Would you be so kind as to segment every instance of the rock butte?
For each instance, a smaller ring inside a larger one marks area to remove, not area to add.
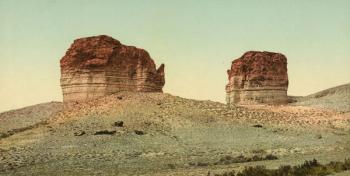
[[[226,100],[228,104],[242,104],[255,103],[278,104],[282,104],[287,103],[288,99],[287,94],[288,85],[287,62],[287,58],[283,54],[270,52],[249,51],[239,58],[232,62],[231,69],[227,71],[229,82],[226,86]]]
[[[126,46],[111,37],[103,35],[84,38],[82,38],[75,40],[66,53],[64,57],[60,60],[61,72],[61,85],[63,93],[63,102],[74,102],[84,101],[115,93],[121,91],[159,92],[162,92],[162,89],[165,83],[164,74],[164,63],[157,70],[155,64],[147,51],[131,46]]]

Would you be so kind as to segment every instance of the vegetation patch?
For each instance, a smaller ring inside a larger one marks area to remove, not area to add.
[[[257,161],[270,160],[275,160],[279,158],[275,155],[269,154],[265,156],[255,155],[251,157],[247,157],[243,155],[241,155],[237,157],[227,156],[220,158],[221,159],[213,164],[215,165],[225,165],[235,163],[241,163]]]
[[[278,159],[278,157],[274,155],[270,154],[265,156],[255,155],[251,157],[247,157],[243,155],[237,156],[238,157],[233,157],[228,155],[223,157],[219,159],[219,161],[213,163],[205,162],[190,162],[189,165],[191,166],[195,166],[204,167],[212,165],[226,165],[236,163],[241,163],[258,161],[269,160],[274,160]]]
[[[235,173],[235,171],[231,171],[220,174],[215,174],[215,176],[325,176],[334,173],[346,171],[346,170],[350,170],[350,159],[345,159],[345,161],[343,162],[335,162],[333,161],[327,164],[321,164],[315,159],[310,161],[305,161],[303,164],[294,166],[286,165],[281,166],[277,169],[268,169],[267,170],[265,166],[259,166],[247,167],[243,170],[241,172]]]

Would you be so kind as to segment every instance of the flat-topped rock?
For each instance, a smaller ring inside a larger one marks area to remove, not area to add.
[[[121,91],[157,92],[162,92],[162,89],[165,83],[164,74],[164,64],[161,64],[158,69],[147,51],[131,46],[122,45],[117,39],[104,35],[89,37],[75,40],[66,53],[60,61],[61,71],[61,85],[63,93],[63,101],[65,102],[84,101],[115,93]]]
[[[287,103],[288,98],[287,95],[288,84],[287,63],[287,58],[283,54],[270,52],[249,51],[239,58],[232,62],[231,69],[227,71],[229,82],[226,86],[226,94],[227,92],[226,100],[228,104],[241,103],[239,104],[252,103],[281,104]]]

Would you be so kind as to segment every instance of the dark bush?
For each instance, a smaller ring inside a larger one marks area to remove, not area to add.
[[[247,167],[241,172],[236,175],[238,176],[271,176],[271,171],[270,171],[265,168],[265,166],[257,166],[253,167]]]
[[[215,174],[215,176],[235,176],[235,172],[233,169],[232,171],[223,173],[221,174]]]
[[[134,130],[135,134],[139,135],[143,135],[146,134],[142,131],[138,130]]]
[[[107,130],[100,130],[102,131],[97,131],[93,134],[96,135],[112,135],[116,133],[116,130],[109,130],[111,131]]]
[[[345,159],[344,164],[343,163],[344,170],[350,170],[350,159]]]
[[[278,157],[274,155],[270,154],[263,157],[259,155],[255,155],[251,157],[245,157],[244,155],[240,155],[236,157],[229,156],[225,156],[219,159],[219,161],[215,162],[214,165],[222,164],[226,165],[234,163],[241,163],[257,161],[270,160],[274,160],[278,159]]]
[[[257,125],[253,125],[253,127],[258,128],[262,128],[263,126],[259,124],[255,124]]]
[[[295,166],[281,166],[277,169],[266,169],[265,166],[261,166],[247,167],[243,170],[235,175],[233,173],[233,176],[325,176],[333,173],[342,172],[346,170],[350,170],[350,159],[345,159],[345,161],[343,162],[335,162],[333,161],[327,164],[323,165],[319,163],[316,159],[309,161],[305,161],[303,164]],[[216,175],[221,176],[231,173],[232,172],[225,172],[227,173],[220,174],[216,174]]]
[[[176,168],[175,164],[167,164],[167,167],[170,169],[175,169]]]
[[[277,160],[278,158],[278,157],[272,154],[269,154],[265,156],[265,160]]]
[[[206,162],[198,162],[197,165],[198,166],[202,167],[207,166],[210,164]]]
[[[114,121],[114,126],[119,127],[123,127],[124,126],[124,122],[122,121],[116,121],[115,123]]]

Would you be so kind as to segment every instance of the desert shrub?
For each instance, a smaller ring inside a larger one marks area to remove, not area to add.
[[[331,161],[328,165],[327,163],[327,168],[331,169],[333,172],[338,172],[344,170],[345,170],[344,164],[341,162],[337,162]]]
[[[278,159],[278,157],[274,155],[270,154],[263,157],[259,155],[255,155],[251,157],[247,157],[243,155],[240,155],[236,157],[229,156],[225,156],[219,159],[219,161],[215,162],[214,165],[222,164],[226,165],[234,163],[241,163],[257,161],[269,160],[273,160]]]
[[[167,164],[167,167],[170,169],[175,169],[176,168],[175,164]]]
[[[262,149],[256,149],[252,150],[252,153],[259,154],[267,153],[266,152],[266,151]]]
[[[195,165],[203,167],[205,166],[208,166],[210,164],[206,162],[199,162]]]
[[[247,167],[241,172],[236,175],[239,176],[271,176],[271,171],[269,171],[269,170],[264,167],[266,166],[256,166],[254,167]]]
[[[257,125],[253,125],[253,127],[258,128],[262,128],[263,126],[259,124],[255,124]]]
[[[345,159],[343,166],[345,170],[350,170],[350,159]]]
[[[9,136],[10,136],[10,135],[6,133],[1,133],[0,131],[0,140],[1,138],[5,138]]]
[[[215,174],[215,176],[235,176],[235,172],[233,169],[232,171],[223,173],[221,174]]]
[[[253,161],[260,161],[264,159],[260,156],[256,155],[255,155],[250,159]]]
[[[345,159],[344,162],[335,162],[333,161],[327,164],[323,165],[319,163],[316,159],[309,161],[305,161],[304,163],[300,165],[294,166],[293,167],[289,165],[281,166],[277,169],[267,169],[263,166],[246,167],[240,172],[235,175],[229,175],[232,176],[325,176],[334,173],[341,172],[346,170],[350,170],[350,159]],[[224,174],[228,174],[229,172],[221,174],[217,175],[219,176],[224,176]]]
[[[278,157],[272,154],[269,154],[265,156],[265,160],[277,160],[278,158]]]
[[[189,164],[188,162],[189,166],[196,166],[203,167],[208,166],[211,164],[207,162],[189,162]]]
[[[292,167],[288,165],[284,166],[285,165],[281,166],[280,165],[279,169],[277,169],[274,173],[275,176],[291,176],[292,171]]]

